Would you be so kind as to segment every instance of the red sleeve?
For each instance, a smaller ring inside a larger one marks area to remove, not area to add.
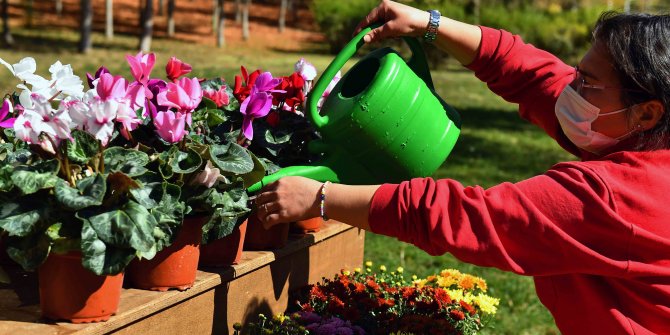
[[[569,273],[585,273],[605,275],[621,275],[626,267],[627,248],[623,248],[632,236],[632,226],[619,218],[612,208],[609,189],[593,172],[575,167],[574,163],[561,163],[545,174],[515,184],[504,183],[488,189],[477,187],[465,187],[451,179],[434,180],[429,178],[419,178],[397,185],[383,184],[374,195],[369,214],[369,221],[373,232],[394,237],[417,246],[432,255],[440,255],[448,252],[463,261],[482,266],[490,266],[526,275],[545,275]]]
[[[530,44],[526,44],[518,35],[513,35],[506,31],[481,26],[482,42],[476,58],[468,67],[475,72],[476,77],[485,82],[492,91],[507,101],[519,104],[519,110],[521,117],[540,127],[566,150],[580,157],[580,152],[564,135],[554,113],[554,105],[563,88],[574,79],[574,69],[553,55]]]

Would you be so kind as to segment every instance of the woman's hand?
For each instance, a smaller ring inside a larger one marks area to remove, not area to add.
[[[255,201],[257,208],[257,216],[266,229],[279,223],[291,222],[320,216],[320,191],[322,183],[303,177],[285,177],[269,185],[261,190]]]
[[[356,34],[366,27],[373,23],[378,22],[384,23],[379,27],[374,29],[364,37],[364,41],[368,43],[388,38],[392,38],[404,36],[412,36],[416,37],[423,36],[426,32],[430,16],[429,12],[421,10],[402,4],[387,0],[383,0],[380,4],[369,13],[358,25],[355,31]]]

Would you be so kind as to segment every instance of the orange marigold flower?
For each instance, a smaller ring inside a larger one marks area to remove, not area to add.
[[[471,290],[473,289],[475,284],[474,279],[472,276],[466,275],[462,277],[458,284],[462,289],[467,290]]]

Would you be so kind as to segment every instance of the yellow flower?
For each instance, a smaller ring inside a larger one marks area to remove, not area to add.
[[[438,286],[444,288],[448,288],[454,284],[456,284],[456,282],[455,278],[450,276],[448,277],[441,276],[437,278],[437,282]]]
[[[447,289],[446,291],[453,300],[459,301],[464,299],[463,291],[461,290],[453,290]]]
[[[283,314],[279,314],[275,316],[274,319],[280,323],[283,323],[286,318],[287,317]]]
[[[382,265],[379,267],[380,271],[385,272],[387,270],[385,266],[383,265]]]
[[[403,273],[404,269],[402,267],[398,267],[397,270],[398,273]]]
[[[412,275],[412,277],[411,277],[413,281],[415,281],[419,278],[418,277],[417,275]]]
[[[359,273],[361,273],[361,271],[362,273],[361,268],[357,267],[355,269],[354,267],[354,272]]]
[[[482,312],[489,314],[495,314],[497,311],[497,307],[495,307],[499,305],[499,298],[494,298],[480,292],[473,300],[474,304],[480,308]]]
[[[477,277],[476,278],[476,286],[484,292],[488,291],[487,290],[487,285],[484,279]]]
[[[372,261],[366,261],[365,264],[366,267],[372,267],[373,265]]]
[[[343,275],[348,276],[350,275],[350,271],[345,270],[344,272],[343,270]]]

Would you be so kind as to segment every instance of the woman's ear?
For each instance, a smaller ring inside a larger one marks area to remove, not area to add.
[[[638,105],[635,111],[635,126],[640,125],[644,131],[654,128],[661,119],[665,111],[663,104],[658,100],[651,100]]]

